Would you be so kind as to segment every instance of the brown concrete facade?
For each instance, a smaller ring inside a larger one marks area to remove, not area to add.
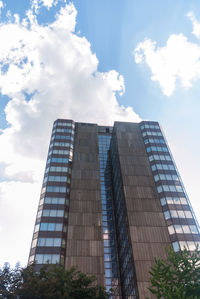
[[[166,258],[165,248],[170,245],[169,234],[162,211],[155,184],[153,179],[149,161],[146,152],[140,129],[138,124],[130,123],[120,123],[116,122],[114,128],[114,132],[116,136],[120,166],[123,187],[130,233],[134,264],[136,276],[139,298],[144,299],[148,296],[149,298],[153,298],[147,288],[149,285],[149,270],[154,262],[154,257]]]
[[[66,268],[70,268],[72,266],[77,266],[79,270],[80,270],[88,274],[96,275],[98,283],[104,285],[104,259],[102,231],[102,219],[101,206],[99,165],[98,148],[98,129],[97,125],[77,123],[75,129],[74,156],[72,166],[70,200],[69,215],[66,258]]]

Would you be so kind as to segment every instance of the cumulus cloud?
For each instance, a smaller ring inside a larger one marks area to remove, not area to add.
[[[107,124],[111,124],[115,119],[140,120],[131,108],[125,108],[119,105],[116,99],[116,92],[123,93],[124,89],[124,78],[114,70],[103,73],[98,72],[98,59],[91,51],[90,44],[84,37],[80,37],[75,34],[76,16],[76,11],[73,4],[68,4],[59,11],[54,22],[46,26],[39,25],[34,15],[29,13],[27,19],[20,23],[18,19],[14,23],[2,24],[0,36],[1,43],[0,54],[1,69],[0,82],[1,93],[11,98],[5,110],[7,120],[10,125],[0,137],[1,148],[5,148],[6,143],[5,155],[11,157],[5,161],[11,162],[13,152],[30,160],[30,153],[33,159],[43,159],[45,156],[52,123],[56,118],[71,118],[77,121],[88,121]]]
[[[33,0],[31,1],[32,5],[31,5],[33,10],[37,13],[38,13],[38,12],[41,7],[45,7],[49,10],[52,6],[56,6],[59,0]],[[61,0],[62,2],[66,2],[66,0]]]
[[[0,1],[0,9],[4,7],[4,5],[3,1]]]
[[[160,85],[164,94],[168,96],[172,95],[176,87],[177,81],[179,81],[183,88],[187,89],[192,87],[192,83],[196,80],[200,79],[200,45],[189,41],[187,37],[182,34],[171,34],[168,39],[165,46],[161,47],[157,46],[156,42],[150,39],[146,39],[138,44],[134,51],[135,62],[138,64],[140,63],[144,63],[148,65],[152,73],[151,80],[159,82]],[[197,24],[196,25],[196,29],[192,30],[194,31],[197,37],[198,33]]]
[[[0,0],[0,13],[1,15],[1,10],[4,8],[5,4],[4,5],[3,1]]]
[[[39,187],[37,183],[31,184],[33,183],[9,182],[0,182],[0,208],[1,212],[0,237],[1,241],[0,252],[0,266],[7,261],[11,263],[14,266],[17,261],[21,261],[24,266],[27,262],[31,240],[31,234],[33,230],[33,213],[32,211],[36,212],[37,205],[37,201],[34,199],[39,197]]]
[[[187,15],[191,21],[193,26],[193,30],[192,32],[199,40],[200,38],[200,22],[199,24],[195,17],[194,13],[192,11],[187,14]]]
[[[90,44],[87,39],[76,34],[76,17],[77,11],[72,3],[66,4],[58,11],[54,21],[45,26],[38,23],[36,11],[41,3],[49,7],[58,1],[39,1],[33,0],[34,7],[27,12],[26,18],[21,21],[19,16],[15,15],[14,20],[0,24],[0,89],[2,94],[8,96],[10,99],[5,109],[6,118],[9,125],[0,135],[0,145],[1,151],[0,164],[4,181],[0,186],[0,191],[4,187],[3,197],[7,198],[6,191],[10,198],[9,204],[12,208],[18,204],[23,192],[23,188],[35,185],[37,189],[41,183],[51,130],[53,121],[58,118],[68,118],[83,122],[83,121],[110,125],[115,120],[140,121],[139,117],[130,106],[126,108],[118,104],[116,94],[122,94],[125,90],[123,77],[114,70],[102,73],[98,71],[98,60],[96,56],[91,50]],[[36,211],[31,209],[29,216],[32,222]],[[13,191],[13,196],[8,192]],[[15,191],[14,185],[18,186]],[[25,200],[29,201],[28,195]]]

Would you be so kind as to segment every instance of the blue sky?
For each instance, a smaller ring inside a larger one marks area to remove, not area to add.
[[[187,191],[197,216],[200,222],[200,209],[198,192],[200,159],[198,150],[200,145],[199,119],[200,103],[199,97],[200,91],[200,1],[187,0],[165,1],[105,0],[63,1],[47,0],[19,1],[5,0],[0,2],[1,13],[0,34],[0,66],[1,70],[0,81],[0,195],[0,208],[3,212],[0,218],[0,238],[3,245],[0,249],[1,266],[6,260],[13,265],[19,260],[24,266],[27,261],[42,180],[52,123],[57,118],[71,118],[77,121],[88,121],[103,124],[112,124],[114,120],[132,121],[147,120],[158,120],[163,128]],[[11,250],[14,242],[16,251]]]

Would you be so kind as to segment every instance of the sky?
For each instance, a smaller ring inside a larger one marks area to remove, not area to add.
[[[138,122],[142,120],[151,120],[158,121],[163,129],[197,218],[200,223],[200,204],[198,190],[200,178],[200,157],[199,153],[200,141],[200,127],[199,122],[200,98],[200,2],[195,0],[178,0],[174,1],[146,0],[75,0],[71,2],[63,0],[0,0],[0,245],[0,267],[7,261],[13,266],[18,262],[25,267],[28,258],[43,176],[53,121],[58,118],[69,118],[79,122],[90,122],[106,125],[112,125],[114,121],[127,121]]]

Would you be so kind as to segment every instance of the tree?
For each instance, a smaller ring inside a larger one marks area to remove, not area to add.
[[[0,269],[0,298],[14,298],[13,294],[14,294],[18,287],[21,286],[22,278],[21,272],[21,268],[19,264],[16,265],[15,269],[11,269],[8,263],[5,263],[3,269]]]
[[[29,266],[24,269],[18,266],[13,270],[6,264],[2,270],[0,270],[0,298],[4,298],[8,299],[12,298],[33,299],[66,299],[81,299],[85,298],[90,299],[109,299],[111,294],[106,292],[104,287],[95,284],[96,278],[93,276],[89,276],[79,271],[74,267],[68,270],[66,270],[59,265],[43,266],[39,273],[34,271],[34,266]]]
[[[200,253],[197,249],[193,252],[191,252],[186,249],[175,253],[171,246],[167,252],[168,256],[168,260],[155,259],[155,263],[149,272],[151,276],[150,280],[152,285],[149,289],[158,299],[162,298],[167,299],[200,299]]]

